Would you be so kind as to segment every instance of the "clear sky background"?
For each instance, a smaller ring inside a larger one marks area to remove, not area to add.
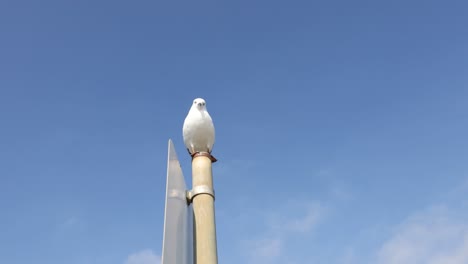
[[[194,98],[203,96],[216,127],[216,142],[213,153],[219,160],[214,166],[219,263],[416,264],[467,264],[468,259],[468,4],[464,1],[154,1],[0,1],[0,234],[0,264],[158,264],[161,255],[168,138],[173,138],[189,186],[190,182],[190,159],[183,145],[182,124]]]

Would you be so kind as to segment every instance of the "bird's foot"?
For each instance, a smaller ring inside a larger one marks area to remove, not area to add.
[[[212,162],[213,163],[214,163],[218,160],[213,156],[212,157],[211,153],[207,152],[196,152],[192,154],[191,153],[192,160],[196,157],[200,156],[204,156],[209,158]]]

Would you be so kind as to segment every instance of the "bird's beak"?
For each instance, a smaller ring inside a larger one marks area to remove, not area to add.
[[[198,106],[202,106],[202,104],[200,103],[198,103]]]

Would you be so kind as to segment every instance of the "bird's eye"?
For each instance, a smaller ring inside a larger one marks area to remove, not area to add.
[[[198,102],[194,101],[194,105],[195,104]]]

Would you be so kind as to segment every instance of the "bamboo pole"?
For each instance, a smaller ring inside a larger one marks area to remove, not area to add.
[[[207,153],[209,155],[194,155],[192,162],[192,188],[193,195],[192,199],[194,218],[194,255],[195,264],[217,264],[217,246],[216,235],[215,218],[214,197],[212,171],[212,156]]]

